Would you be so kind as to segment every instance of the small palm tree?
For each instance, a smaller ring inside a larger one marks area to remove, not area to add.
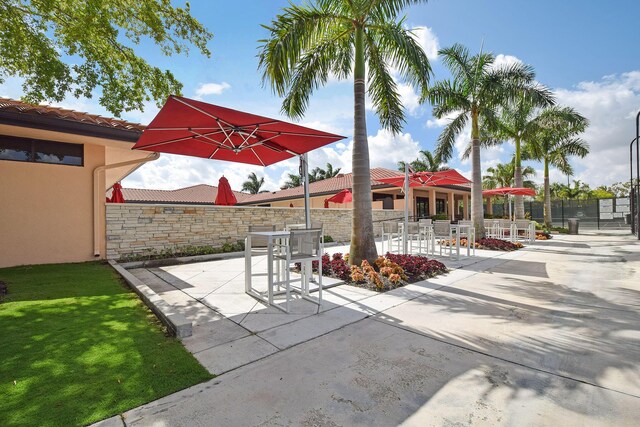
[[[481,162],[480,158],[481,136],[480,132],[481,124],[490,129],[496,121],[498,108],[522,96],[532,100],[537,104],[552,104],[553,100],[550,92],[533,81],[535,76],[532,67],[517,63],[502,67],[494,67],[495,56],[490,53],[481,53],[471,56],[467,48],[456,43],[454,46],[440,50],[444,63],[451,72],[454,79],[437,82],[428,92],[428,98],[434,106],[433,114],[437,119],[453,114],[454,118],[448,123],[438,139],[435,155],[445,161],[452,157],[456,137],[464,130],[467,123],[471,123],[471,134],[470,153],[472,161],[472,201],[471,216],[479,236],[484,236]]]
[[[570,175],[574,173],[569,161],[569,156],[585,157],[589,152],[589,147],[587,143],[578,137],[588,126],[588,120],[569,107],[551,107],[544,110],[540,115],[540,126],[536,138],[528,142],[525,147],[525,156],[532,159],[542,161],[544,166],[544,221],[547,228],[552,226],[550,185],[549,180],[549,165],[558,168],[562,173]]]
[[[426,171],[431,172],[435,172],[450,169],[444,165],[440,158],[434,155],[428,150],[420,150],[419,153],[419,157],[413,161],[409,163],[410,166],[414,171],[419,172]],[[398,169],[404,172],[405,168],[405,162],[401,161],[402,162],[398,162]]]
[[[261,188],[264,184],[264,177],[257,178],[256,173],[252,172],[248,176],[248,180],[243,183],[242,187],[242,191],[246,191],[252,194],[257,194],[265,191],[261,191]]]
[[[396,83],[390,69],[395,69],[401,79],[422,90],[427,88],[431,71],[428,58],[411,31],[405,28],[404,19],[399,17],[402,10],[411,5],[424,4],[428,0],[316,0],[286,7],[266,29],[270,32],[268,39],[262,41],[259,66],[263,71],[263,81],[268,82],[276,94],[284,97],[282,111],[290,117],[299,118],[304,115],[313,92],[334,76],[340,79],[353,79],[354,83],[353,205],[352,232],[349,262],[359,264],[364,258],[372,262],[377,256],[373,231],[370,168],[366,122],[365,93],[369,96],[382,126],[396,133],[401,130],[406,118]]]
[[[487,174],[483,178],[483,188],[490,189],[505,187],[514,187],[515,157],[511,162],[504,164],[499,163],[494,167],[490,167],[486,169]],[[521,170],[523,179],[536,175],[535,168],[528,166]],[[519,187],[535,188],[535,183],[530,180],[524,180],[522,185]],[[508,199],[504,196],[503,201],[503,213],[506,212]]]
[[[302,184],[301,176],[297,174],[292,174],[290,173],[286,175],[288,175],[288,179],[284,184],[283,188],[293,188],[301,186]],[[310,183],[311,181],[311,175],[310,177]]]

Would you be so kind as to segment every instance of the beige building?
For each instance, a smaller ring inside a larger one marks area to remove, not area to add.
[[[59,108],[29,104],[0,97],[0,267],[29,264],[83,261],[105,257],[105,192],[115,183],[134,171],[140,164],[158,157],[156,153],[132,151],[131,147],[144,129],[142,125]]]
[[[410,215],[419,218],[424,218],[436,215],[445,215],[451,219],[469,218],[470,186],[437,186],[412,188],[409,191]],[[378,181],[378,179],[396,176],[403,173],[398,171],[384,168],[371,168],[372,197],[372,208],[380,210],[394,210],[399,211],[399,217],[404,210],[405,197],[402,189]],[[276,207],[304,207],[304,195],[303,186],[271,192],[266,192],[250,196],[239,202],[238,205],[250,205]],[[325,200],[343,190],[352,188],[352,174],[339,174],[335,177],[309,184],[311,208],[324,208]],[[341,204],[329,203],[330,208],[351,208],[351,203]]]

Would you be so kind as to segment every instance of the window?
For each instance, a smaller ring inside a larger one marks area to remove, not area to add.
[[[84,158],[83,145],[32,139],[13,137],[12,136],[0,135],[0,160],[7,160],[65,165],[82,166]]]
[[[444,214],[446,211],[445,204],[445,200],[443,199],[436,199],[436,214]]]

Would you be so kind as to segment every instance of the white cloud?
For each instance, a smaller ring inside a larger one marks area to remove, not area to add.
[[[198,98],[209,95],[220,95],[227,90],[231,88],[231,85],[225,82],[220,83],[206,83],[202,84],[197,88],[195,93]]]
[[[427,128],[431,128],[432,129],[437,128],[441,128],[445,126],[460,113],[456,112],[451,112],[453,113],[448,114],[441,118],[436,118],[428,119],[426,123]]]
[[[576,171],[576,178],[588,183],[593,187],[601,185],[609,185],[615,182],[629,180],[629,169],[628,148],[635,131],[635,115],[640,107],[640,71],[632,71],[623,74],[606,76],[595,82],[581,82],[573,89],[559,89],[555,91],[559,104],[573,107],[590,120],[590,126],[582,136],[590,146],[590,154],[583,159],[573,158],[571,163]]]
[[[493,68],[498,68],[507,66],[515,64],[523,64],[524,62],[518,58],[514,56],[510,55],[499,54],[495,56],[495,60],[493,64]]]
[[[416,158],[421,148],[418,141],[414,140],[410,133],[401,133],[394,135],[389,131],[384,129],[379,129],[376,135],[368,137],[368,142],[371,167],[383,167],[396,170],[398,161],[410,161]],[[351,172],[351,163],[353,148],[353,141],[350,141],[348,148],[341,156],[345,165],[345,172]]]
[[[425,52],[425,53],[430,60],[436,60],[438,56],[438,51],[440,47],[438,38],[432,30],[431,28],[424,26],[417,26],[412,29],[415,39],[420,45]]]

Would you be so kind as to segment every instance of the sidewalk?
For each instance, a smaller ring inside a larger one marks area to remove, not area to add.
[[[472,264],[464,261],[447,275],[378,295],[343,285],[326,290],[327,304],[319,314],[310,313],[303,303],[293,314],[272,313],[259,303],[241,314],[215,308],[193,283],[204,272],[164,271],[182,281],[183,288],[164,291],[174,294],[202,331],[184,343],[209,370],[220,375],[215,379],[148,404],[105,422],[109,425],[163,425],[397,425],[441,425],[461,423],[476,425],[635,425],[640,416],[640,287],[637,273],[640,266],[640,244],[627,235],[612,233],[574,236],[560,236],[513,253],[502,253]],[[214,291],[230,284],[214,284],[211,277],[202,276],[202,282]],[[159,280],[164,274],[147,270]]]

